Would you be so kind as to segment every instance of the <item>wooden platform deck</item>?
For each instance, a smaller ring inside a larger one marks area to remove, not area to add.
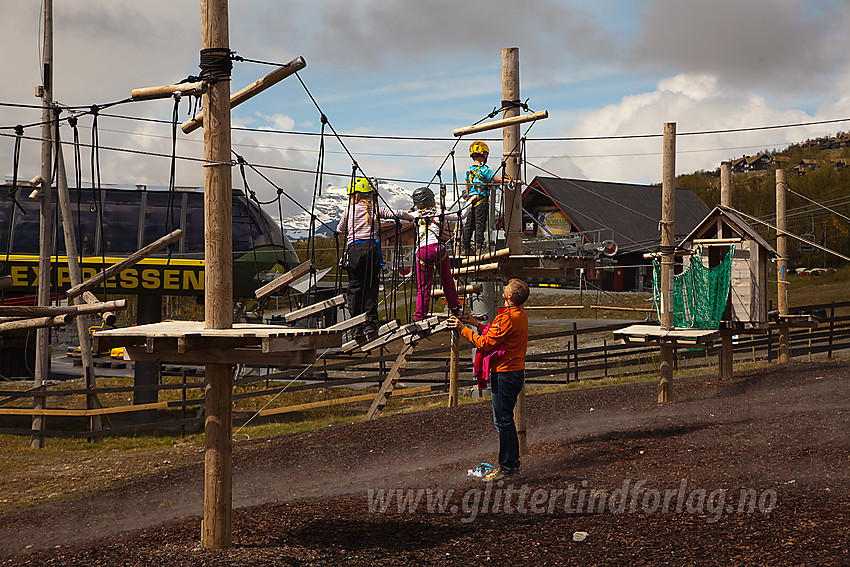
[[[660,326],[635,324],[625,328],[613,331],[614,337],[623,339],[629,343],[654,344],[666,344],[674,346],[692,347],[709,343],[720,338],[721,330],[688,329],[678,328],[666,330]]]
[[[96,350],[105,350],[120,346],[125,347],[125,359],[196,364],[217,363],[226,364],[287,365],[309,364],[315,361],[317,349],[340,347],[342,340],[342,331],[323,329],[308,329],[275,325],[247,324],[234,324],[232,329],[205,329],[203,321],[172,321],[97,332],[94,337]]]

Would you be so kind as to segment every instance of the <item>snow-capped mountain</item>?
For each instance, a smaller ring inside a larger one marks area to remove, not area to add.
[[[335,186],[331,185],[324,188],[321,196],[316,198],[315,213],[317,218],[316,225],[316,234],[323,236],[330,236],[337,225],[348,202],[348,197],[346,193],[346,186]],[[379,180],[377,184],[380,206],[387,206],[392,209],[408,209],[412,207],[412,191],[394,183]],[[306,211],[299,214],[284,218],[282,223],[286,237],[290,240],[303,240],[309,238],[310,216]]]

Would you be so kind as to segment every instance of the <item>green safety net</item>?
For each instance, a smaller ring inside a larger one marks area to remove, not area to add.
[[[673,318],[675,327],[718,330],[721,317],[726,307],[731,283],[731,269],[735,246],[732,244],[722,263],[712,268],[706,268],[703,264],[700,246],[690,257],[689,264],[681,274],[674,275],[673,292]],[[653,299],[659,321],[661,317],[660,310],[661,286],[660,263],[657,257],[653,262],[654,273],[653,288]]]

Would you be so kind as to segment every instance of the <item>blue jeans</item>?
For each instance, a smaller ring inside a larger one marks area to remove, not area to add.
[[[518,472],[520,467],[519,443],[513,413],[514,407],[524,382],[524,370],[506,372],[491,372],[490,378],[494,423],[499,434],[500,443],[499,456],[499,466],[508,474]]]

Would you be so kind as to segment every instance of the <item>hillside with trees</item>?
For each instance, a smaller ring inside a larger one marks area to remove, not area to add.
[[[850,221],[840,216],[850,217],[850,134],[839,134],[834,137],[816,139],[793,145],[782,151],[765,151],[755,156],[746,156],[733,161],[732,190],[732,207],[775,226],[776,169],[780,167],[786,170],[786,181],[789,191],[787,197],[787,227],[790,232],[850,257]],[[677,187],[692,189],[710,208],[720,203],[720,169],[713,171],[701,171],[679,176],[676,182]],[[792,267],[835,267],[846,263],[840,258],[817,249],[813,249],[792,238],[789,242],[789,260]],[[765,156],[757,163],[764,164],[762,169],[743,170],[747,161],[755,162],[757,156]],[[775,231],[762,226],[758,229],[771,243],[775,237]],[[793,193],[795,192],[828,207],[841,215],[835,214]]]

